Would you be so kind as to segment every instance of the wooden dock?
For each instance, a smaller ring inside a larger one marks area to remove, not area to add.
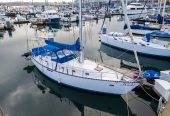
[[[170,116],[170,100],[169,100],[163,109],[163,111],[162,111],[157,115],[162,116]]]
[[[113,66],[109,66],[105,64],[102,64],[102,66],[103,66],[116,71],[126,76],[133,78],[134,73],[135,72],[124,68],[118,68]]]

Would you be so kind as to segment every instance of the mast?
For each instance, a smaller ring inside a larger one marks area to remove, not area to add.
[[[163,18],[162,23],[162,27],[164,24],[164,20],[165,10],[166,4],[166,0],[164,0],[164,3],[162,15]]]
[[[80,50],[81,48],[80,53],[80,59],[79,59],[81,64],[82,63],[84,62],[84,53],[83,42],[82,29],[82,0],[79,0],[79,31],[80,45],[81,46]]]
[[[162,5],[162,0],[160,0],[159,3],[159,9],[158,14],[160,14]]]
[[[126,7],[128,4],[128,0],[126,0]]]
[[[137,52],[135,48],[134,41],[132,33],[130,26],[129,19],[127,15],[127,9],[125,5],[123,0],[121,0],[124,12],[125,17],[125,21],[126,21],[129,33],[133,46],[134,51],[133,49],[136,60],[140,73],[139,73],[140,75],[142,71],[141,70],[141,69],[139,61],[137,54]]]

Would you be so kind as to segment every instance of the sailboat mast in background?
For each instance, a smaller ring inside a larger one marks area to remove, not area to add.
[[[80,63],[83,63],[84,61],[84,52],[83,41],[82,28],[82,0],[79,0],[79,30],[80,44],[81,48],[80,53]]]
[[[133,49],[134,53],[137,63],[140,73],[142,72],[141,69],[139,61],[137,54],[137,52],[135,48],[133,37],[133,36],[130,26],[129,19],[127,15],[127,9],[125,5],[123,0],[121,0],[124,12],[125,18],[125,20],[127,24],[130,37],[133,44],[134,51]]]

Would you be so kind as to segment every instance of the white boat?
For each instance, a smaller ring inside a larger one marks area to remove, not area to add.
[[[84,59],[84,56],[82,44],[82,31],[81,2],[80,3],[80,11],[79,15],[80,15],[79,19],[80,23],[80,42],[77,40],[75,44],[69,45],[63,44],[49,40],[44,41],[48,44],[42,47],[39,47],[32,49],[32,56],[31,60],[40,71],[48,77],[57,82],[71,87],[80,89],[88,91],[104,93],[111,94],[116,94],[118,95],[125,94],[133,89],[139,85],[139,80],[134,78],[132,78],[116,70],[114,70],[95,62],[88,59]]]
[[[95,14],[86,14],[82,16],[85,20],[92,20],[97,18],[97,15]]]
[[[88,60],[84,60],[83,64],[80,63],[78,58],[76,58],[67,62],[63,63],[58,63],[54,61],[52,61],[50,56],[47,56],[43,57],[40,55],[32,57],[32,61],[39,70],[44,74],[55,81],[61,84],[63,84],[72,87],[89,91],[105,93],[112,94],[124,94],[130,91],[140,84],[133,79],[122,74],[102,66],[92,61]]]
[[[14,21],[14,25],[16,23],[28,23],[29,21],[24,17],[20,15],[17,15]]]
[[[129,3],[131,4],[127,5],[127,13],[128,15],[141,14],[147,14],[147,10],[145,6],[140,3]]]
[[[71,15],[67,16],[63,16],[61,19],[62,21],[67,22],[77,22],[79,20],[78,15]]]
[[[160,71],[161,75],[160,73],[160,79],[163,80],[170,82],[170,70],[163,70],[165,71]]]
[[[170,57],[170,42],[167,42],[162,45],[158,43],[157,43],[152,40],[149,42],[148,42],[142,37],[134,37],[134,42],[136,51],[140,53],[149,55],[165,57]],[[122,33],[115,32],[111,32],[108,34],[101,34],[100,36],[101,42],[112,46],[126,50],[128,50],[133,51],[134,47],[133,48],[133,43],[131,42],[131,38],[128,36]]]
[[[45,22],[46,23],[50,23],[48,24],[53,23],[59,23],[60,22],[60,18],[57,11],[55,10],[47,10],[45,11],[41,13],[43,14],[37,15],[37,21],[39,21],[40,20]]]

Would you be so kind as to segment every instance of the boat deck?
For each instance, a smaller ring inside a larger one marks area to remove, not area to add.
[[[64,63],[58,63],[57,65],[57,69],[55,70],[62,72],[66,73],[66,72],[71,74],[72,75],[74,69],[74,74],[75,76],[79,76],[94,79],[106,80],[111,81],[120,81],[122,80],[131,82],[134,80],[128,76],[131,76],[126,74],[128,74],[128,72],[126,71],[124,71],[120,69],[119,70],[115,68],[110,68],[100,64],[94,62],[90,60],[84,60],[84,63],[79,63],[78,58],[76,58],[74,59]],[[42,57],[43,65],[47,65],[45,66],[51,68],[54,70],[57,62],[51,61],[51,57],[47,56],[44,57]],[[35,59],[39,62],[41,62],[39,57],[35,57]],[[61,68],[62,66],[62,70]]]

